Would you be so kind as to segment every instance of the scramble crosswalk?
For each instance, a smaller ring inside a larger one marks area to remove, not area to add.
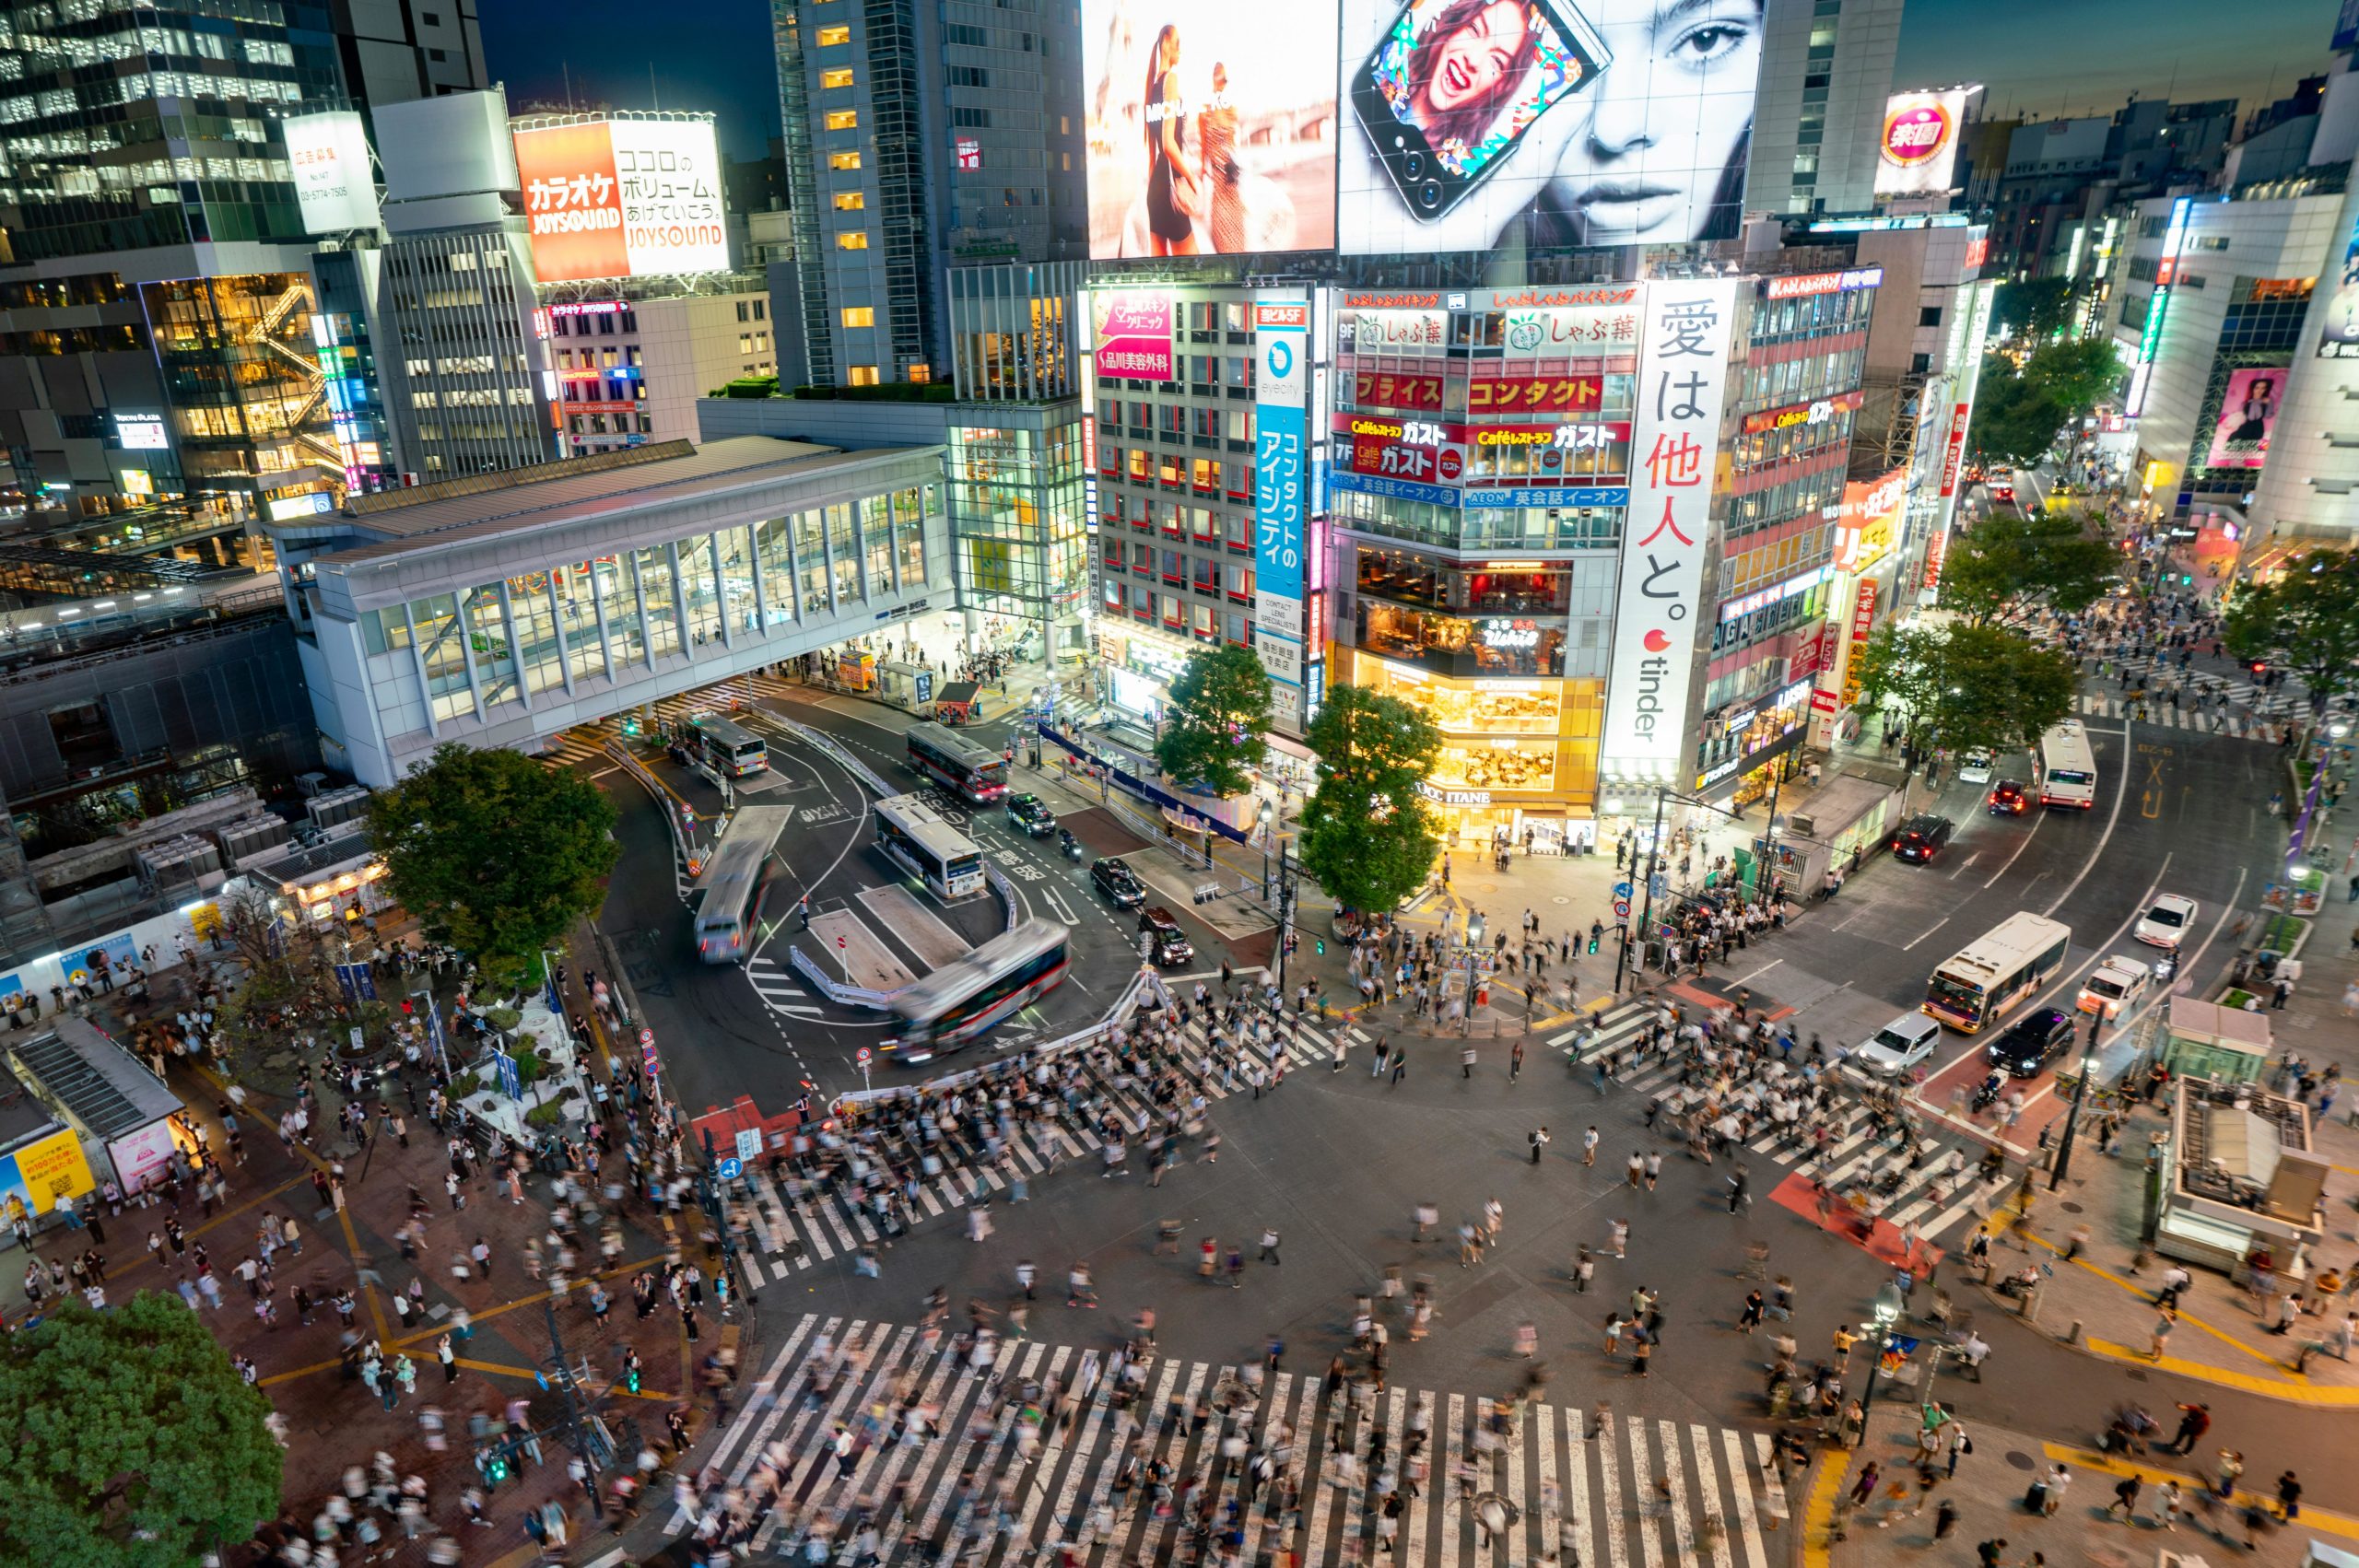
[[[1988,1211],[2008,1184],[2003,1176],[1985,1183],[1944,1175],[1953,1150],[1964,1153],[1968,1179],[1984,1146],[1952,1135],[1915,1168],[1903,1168],[1887,1141],[1875,1134],[1865,1104],[1846,1095],[1828,1120],[1831,1135],[1823,1159],[1806,1143],[1761,1135],[1747,1141],[1748,1152],[1838,1188],[1891,1173],[1882,1216],[1895,1226],[1913,1225],[1931,1243]],[[841,1191],[794,1193],[766,1165],[750,1164],[739,1177],[755,1241],[740,1257],[754,1285],[785,1278],[898,1235],[875,1211]],[[1004,1164],[993,1165],[950,1129],[942,1167],[922,1177],[908,1205],[912,1229],[975,1205],[1029,1197],[1030,1184],[1068,1162],[1097,1154],[1103,1145],[1088,1128],[1045,1124],[1021,1132],[1006,1146]],[[1376,1036],[1359,1023],[1339,1021],[1324,1026],[1305,1020],[1283,1045],[1289,1071],[1332,1069],[1338,1039],[1346,1047],[1348,1071],[1369,1060]],[[1630,1043],[1650,1015],[1645,1004],[1625,1003],[1599,1014],[1593,1030],[1567,1030],[1547,1040],[1548,1047],[1585,1066]],[[1656,1058],[1613,1081],[1640,1103],[1676,1085],[1676,1067]],[[1096,1083],[1128,1127],[1143,1128],[1154,1119],[1144,1098],[1130,1080],[1099,1078]],[[1215,1071],[1203,1091],[1212,1103],[1252,1096],[1245,1078]],[[1203,1018],[1196,1012],[1181,1032],[1191,1059],[1207,1047]]]
[[[1812,1145],[1805,1127],[1798,1126],[1791,1139],[1772,1131],[1749,1138],[1745,1150],[1839,1191],[1853,1184],[1873,1182],[1883,1198],[1882,1218],[1896,1228],[1913,1224],[1925,1242],[1937,1242],[1962,1224],[1988,1213],[2011,1183],[2008,1176],[1978,1180],[1976,1164],[1989,1146],[1936,1128],[1931,1150],[1912,1167],[1876,1128],[1864,1099],[1841,1093],[1832,1115],[1825,1119],[1831,1134],[1822,1156]],[[1570,1030],[1551,1037],[1549,1045],[1587,1065],[1633,1044],[1654,1012],[1645,1003],[1628,1001],[1601,1013],[1594,1030]],[[1622,1072],[1611,1081],[1620,1089],[1648,1099],[1677,1087],[1678,1064],[1657,1056]]]
[[[1402,1565],[1488,1568],[1562,1557],[1595,1568],[1765,1568],[1780,1558],[1791,1504],[1767,1433],[1539,1402],[1525,1404],[1503,1435],[1484,1431],[1488,1395],[1396,1386],[1325,1390],[1320,1378],[1275,1372],[1255,1397],[1233,1365],[1159,1358],[1131,1394],[1122,1393],[1097,1349],[1024,1339],[999,1347],[996,1365],[979,1369],[913,1327],[809,1314],[795,1321],[704,1463],[741,1486],[766,1462],[779,1473],[780,1500],[752,1538],[755,1552],[788,1548],[815,1518],[833,1520],[862,1505],[904,1510],[885,1520],[886,1563],[921,1561],[908,1533],[982,1564],[1030,1562],[1036,1550],[1061,1541],[1084,1562],[1167,1562],[1180,1558],[1188,1526],[1150,1490],[1115,1484],[1134,1435],[1149,1464],[1168,1465],[1177,1498],[1210,1495],[1215,1520],[1234,1506],[1242,1562],[1284,1546],[1312,1568],[1374,1562],[1379,1554],[1379,1491],[1362,1459],[1375,1433],[1397,1457],[1418,1424],[1428,1426],[1430,1477],[1402,1512],[1391,1556]],[[1052,1382],[1074,1394],[1068,1417],[1028,1424],[1020,1390]],[[1269,1481],[1221,1453],[1233,1429],[1268,1450]],[[854,1531],[839,1528],[816,1560],[851,1563]],[[894,1411],[906,1408],[933,1415],[894,1438]],[[1203,1398],[1235,1409],[1201,1422],[1190,1418]],[[831,1383],[811,1376],[856,1352]],[[835,1440],[839,1426],[853,1434],[842,1462]],[[1012,1479],[994,1506],[994,1479]]]

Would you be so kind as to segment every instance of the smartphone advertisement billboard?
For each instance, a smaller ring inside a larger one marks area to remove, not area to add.
[[[1756,0],[1707,0],[1670,15],[1651,0],[1342,0],[1337,215],[1338,249],[1356,254],[1495,250],[1504,244],[1578,247],[1682,242],[1733,235],[1740,208],[1761,53],[1762,14]]]
[[[1318,63],[1332,57],[1336,24],[1335,0],[1203,0],[1146,6],[1128,0],[1083,0],[1082,27],[1091,256],[1099,259],[1332,249],[1334,242],[1334,83]]]
[[[605,119],[519,125],[513,139],[538,282],[547,284],[575,280],[726,271],[728,266],[719,158],[712,120],[703,119]]]
[[[1964,110],[1974,88],[1961,87],[1942,90],[1897,93],[1888,98],[1879,146],[1877,170],[1873,188],[1876,195],[1936,194],[1951,191]]]
[[[2210,443],[2205,465],[2214,468],[2262,468],[2277,416],[2283,404],[2287,368],[2271,366],[2234,369],[2230,374]]]

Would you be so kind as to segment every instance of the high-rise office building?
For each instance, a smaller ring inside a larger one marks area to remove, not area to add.
[[[777,309],[782,331],[800,332],[803,363],[812,382],[851,386],[948,378],[946,269],[977,262],[1081,260],[1087,252],[1077,10],[1043,0],[946,0],[937,6],[894,0],[772,0],[794,254]]]
[[[164,506],[254,515],[270,500],[342,482],[323,378],[312,368],[311,242],[299,205],[282,123],[299,111],[381,105],[481,83],[471,0],[412,15],[405,3],[334,12],[329,28],[304,27],[277,6],[236,10],[194,2],[64,7],[9,0],[0,19],[0,429],[20,485],[53,503],[85,514]]]
[[[1773,215],[1864,212],[1872,205],[1879,134],[1891,86],[1905,0],[1788,0],[1766,6],[1758,103],[1754,126],[1745,209]]]

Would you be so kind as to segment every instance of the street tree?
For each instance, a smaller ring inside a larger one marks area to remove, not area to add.
[[[1272,691],[1271,679],[1252,650],[1233,645],[1194,652],[1170,688],[1171,699],[1156,743],[1156,757],[1167,778],[1185,787],[1200,787],[1223,797],[1243,794],[1252,786],[1252,771],[1262,761]]]
[[[1994,512],[1952,538],[1942,567],[1940,592],[1942,605],[1978,624],[2019,624],[2039,608],[2074,615],[2096,602],[2115,579],[2119,557],[2083,514],[2042,512],[2027,517]]]
[[[2071,319],[2076,297],[2072,280],[2052,276],[2005,282],[1997,287],[1991,318],[1991,330],[1994,336],[2015,336],[2044,344],[2063,331]]]
[[[2276,580],[2240,588],[2223,619],[2223,639],[2230,652],[2244,660],[2271,660],[2301,678],[2308,689],[2312,721],[2336,697],[2359,689],[2359,560],[2346,553],[2320,550],[2289,558]]]
[[[543,949],[557,943],[576,920],[596,910],[618,849],[610,834],[616,813],[604,792],[572,770],[552,769],[518,753],[445,743],[399,783],[371,799],[369,817],[375,847],[384,860],[390,895],[418,919],[427,936],[466,952],[496,984],[516,987],[534,982]]]
[[[1884,626],[1858,651],[1862,705],[1893,708],[1904,715],[1912,741],[1921,750],[2023,750],[2036,746],[2041,734],[2071,713],[2077,673],[2071,660],[2004,627],[1960,622],[1943,627]]]
[[[131,1568],[185,1568],[216,1548],[242,1542],[279,1508],[284,1453],[264,1424],[270,1402],[243,1381],[207,1327],[174,1294],[147,1291],[100,1313],[71,1298],[35,1327],[0,1340],[0,1443],[11,1482],[8,1507],[0,1510],[0,1561],[19,1563],[107,1564]]]
[[[1397,698],[1347,685],[1332,687],[1305,738],[1320,761],[1322,780],[1303,809],[1300,852],[1303,867],[1329,895],[1348,908],[1389,912],[1424,883],[1440,844],[1433,816],[1418,792],[1441,748],[1441,733],[1423,711]]]
[[[2064,425],[2079,420],[2112,393],[2120,381],[2121,367],[2108,342],[2095,339],[2073,339],[2043,345],[2020,361],[2005,349],[1992,349],[1986,355],[1968,439],[1977,451],[2013,466],[2028,466],[2039,461]]]

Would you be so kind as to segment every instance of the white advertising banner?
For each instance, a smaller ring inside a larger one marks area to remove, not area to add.
[[[1608,777],[1675,779],[1691,747],[1684,720],[1704,573],[1736,285],[1729,279],[1652,281],[1647,288],[1641,335],[1641,365],[1632,446],[1632,485],[1621,557],[1600,766]]]
[[[1895,93],[1888,99],[1879,143],[1878,164],[1873,187],[1875,195],[1937,194],[1951,190],[1966,102],[1977,88],[1963,87],[1939,90]]]
[[[311,235],[376,228],[380,219],[370,146],[361,115],[350,110],[291,117],[282,123],[301,222]]]

